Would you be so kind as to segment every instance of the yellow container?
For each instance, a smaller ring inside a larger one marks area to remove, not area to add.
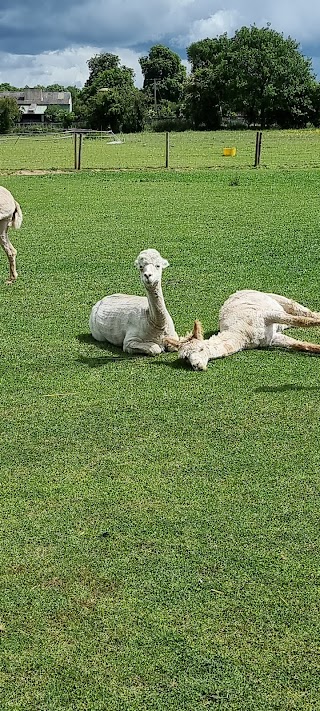
[[[234,147],[230,147],[232,148],[223,148],[223,155],[226,156],[235,156],[236,154],[236,148]]]

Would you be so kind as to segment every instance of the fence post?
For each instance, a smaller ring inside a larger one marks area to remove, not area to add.
[[[169,132],[166,132],[166,156],[165,167],[168,168],[169,168],[169,157],[170,145],[169,136]]]
[[[260,164],[261,152],[262,136],[262,131],[260,131],[259,142],[259,153],[258,157],[259,161],[259,166]]]
[[[75,131],[74,136],[74,169],[77,170],[77,134]]]
[[[258,131],[256,134],[255,156],[254,168],[255,167],[259,167],[260,163],[261,151],[262,135],[262,131]]]
[[[77,169],[80,170],[81,168],[81,159],[82,143],[83,135],[81,132],[79,135],[79,139],[78,156],[78,162]]]

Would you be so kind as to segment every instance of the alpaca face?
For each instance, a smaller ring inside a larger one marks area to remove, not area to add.
[[[166,337],[164,340],[164,344],[171,350],[178,351],[178,357],[189,362],[191,366],[194,370],[206,370],[208,362],[210,358],[210,352],[208,342],[203,339],[203,328],[201,323],[197,320],[196,320],[193,327],[193,331],[185,336],[178,339],[170,337]]]
[[[205,342],[197,339],[193,339],[188,342],[182,344],[178,350],[178,354],[179,358],[189,362],[193,370],[197,370],[202,371],[206,370],[209,359],[209,348]]]
[[[135,262],[135,265],[138,269],[140,273],[140,277],[143,284],[146,287],[155,285],[161,281],[162,270],[170,264],[164,259],[163,259],[158,251],[153,249],[149,249],[141,252]]]

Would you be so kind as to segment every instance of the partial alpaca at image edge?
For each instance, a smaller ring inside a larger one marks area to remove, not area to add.
[[[8,228],[12,227],[16,229],[20,229],[23,218],[21,207],[10,192],[4,187],[0,185],[0,242],[9,260],[9,277],[6,283],[11,284],[17,279],[16,260],[17,251],[13,246],[8,237]]]

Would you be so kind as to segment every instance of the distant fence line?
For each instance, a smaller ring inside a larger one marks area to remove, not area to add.
[[[116,135],[111,131],[88,131],[84,129],[74,129],[56,133],[0,135],[0,171],[43,170],[138,169],[163,169],[240,168],[256,167],[277,168],[320,167],[320,130],[257,131],[177,132],[156,133],[148,132],[140,134]]]

